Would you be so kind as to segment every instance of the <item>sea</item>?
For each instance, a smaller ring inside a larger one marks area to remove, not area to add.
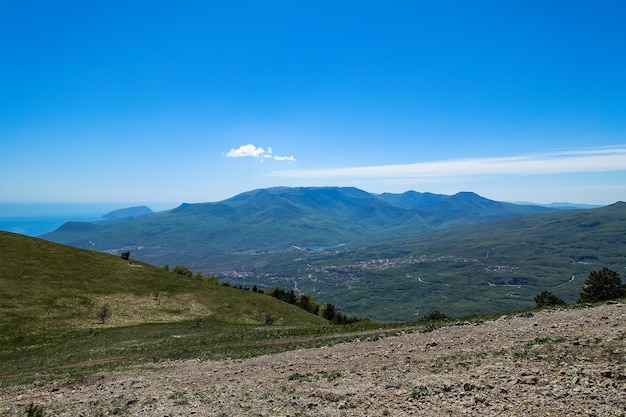
[[[0,202],[0,230],[36,237],[54,231],[68,221],[80,221],[89,222],[103,220],[103,216],[112,211],[123,208],[135,206],[141,204],[123,203],[4,203]]]

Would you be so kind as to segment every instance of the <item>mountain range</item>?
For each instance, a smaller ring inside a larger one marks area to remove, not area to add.
[[[137,208],[118,210],[104,216],[105,220],[94,222],[69,222],[53,232],[42,236],[48,240],[73,246],[103,251],[137,250],[136,256],[158,263],[175,261],[182,251],[210,255],[249,251],[283,250],[290,247],[331,246],[348,242],[357,242],[422,232],[428,230],[486,222],[507,217],[553,211],[544,207],[497,202],[466,192],[450,196],[425,193],[409,192],[402,194],[373,194],[354,188],[323,187],[319,188],[296,188],[279,187],[250,191],[220,202],[213,203],[183,204],[172,210],[155,213],[146,208],[138,212]]]
[[[182,205],[169,211],[91,222],[69,222],[42,238],[67,245],[116,254],[130,250],[133,258],[155,265],[180,265],[239,284],[269,288],[275,286],[309,293],[320,302],[332,302],[348,314],[386,321],[408,321],[435,308],[453,316],[532,308],[534,294],[551,289],[568,302],[574,302],[584,282],[583,276],[596,267],[624,268],[626,217],[626,203],[592,209],[568,210],[493,201],[468,191],[450,196],[418,192],[373,194],[354,188],[325,187],[305,188],[277,187],[246,192],[220,202]]]

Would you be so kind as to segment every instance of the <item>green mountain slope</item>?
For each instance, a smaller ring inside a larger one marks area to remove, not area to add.
[[[126,261],[117,256],[74,248],[16,234],[0,231],[0,334],[4,339],[45,331],[78,329],[99,326],[97,313],[102,306],[107,306],[113,314],[102,327],[119,327],[145,323],[177,322],[201,317],[216,321],[237,324],[263,324],[263,311],[282,319],[278,324],[297,325],[325,324],[324,320],[268,296],[218,285],[204,280],[186,277],[136,261]]]

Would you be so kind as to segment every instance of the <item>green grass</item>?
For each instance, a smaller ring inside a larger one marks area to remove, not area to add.
[[[220,321],[237,324],[263,324],[262,312],[268,312],[279,318],[276,324],[287,325],[322,325],[324,320],[267,296],[218,285],[201,279],[186,277],[133,260],[129,262],[112,255],[77,249],[15,234],[0,232],[0,330],[0,339],[13,339],[47,331],[70,329],[87,329],[98,325],[97,311],[104,305],[108,306],[112,314],[103,327],[126,326],[150,322],[157,323],[191,320],[197,317],[219,317]]]
[[[135,261],[125,261],[116,256],[72,248],[16,234],[0,232],[0,337],[0,380],[2,385],[57,378],[79,378],[100,370],[108,370],[138,364],[156,363],[168,360],[242,358],[303,347],[318,346],[356,338],[364,332],[376,335],[379,325],[363,321],[352,326],[331,326],[323,319],[267,295],[215,284],[207,280],[186,277]],[[103,325],[96,313],[105,304],[113,313]],[[272,326],[265,325],[263,313],[269,313],[278,318]]]
[[[164,361],[185,359],[218,360],[227,358],[238,359],[296,349],[323,346],[370,335],[375,338],[382,332],[400,330],[400,326],[373,324],[350,326],[265,326],[238,324],[207,320],[198,328],[193,321],[169,323],[143,324],[130,326],[42,332],[14,340],[0,339],[0,378],[4,385],[52,379],[77,379],[95,372],[123,368],[131,365],[157,363]]]

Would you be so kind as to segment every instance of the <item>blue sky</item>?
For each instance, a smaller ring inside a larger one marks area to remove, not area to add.
[[[355,186],[371,192],[403,192],[409,190],[447,194],[470,190],[495,200],[605,204],[626,199],[626,4],[618,1],[267,1],[149,1],[0,1],[0,155],[0,202],[69,202],[146,204],[160,210],[186,202],[218,201],[248,190],[273,186]]]

